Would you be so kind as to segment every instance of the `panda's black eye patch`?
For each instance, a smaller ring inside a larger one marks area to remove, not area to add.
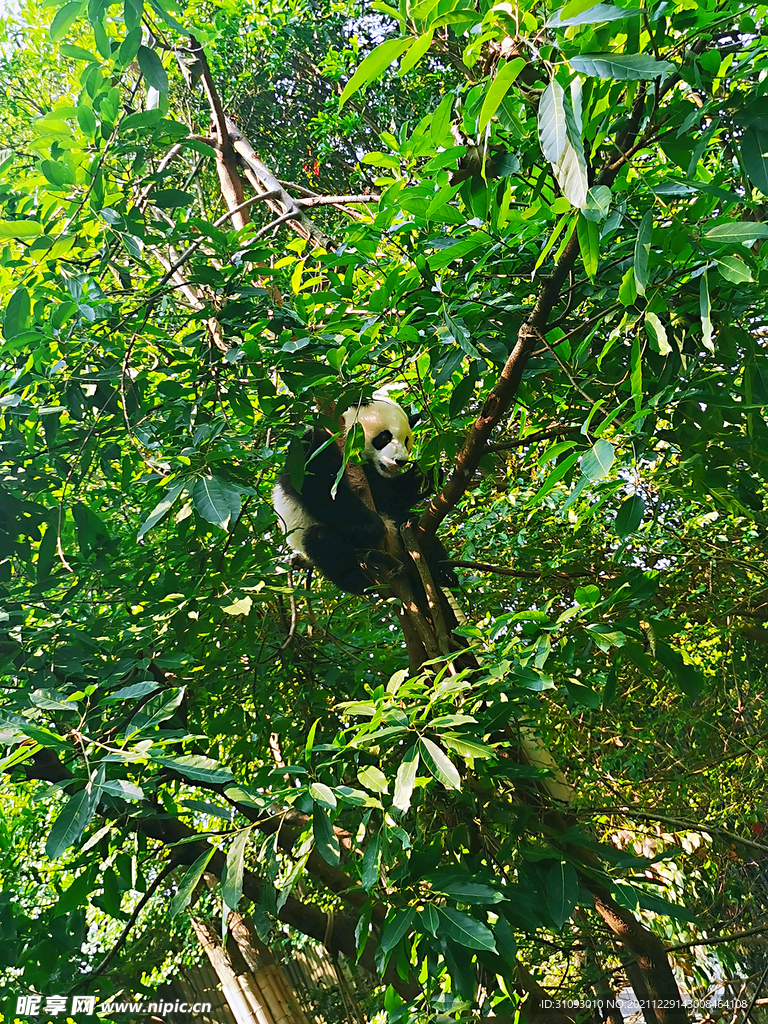
[[[380,451],[392,441],[392,433],[388,430],[383,430],[372,439],[371,443],[373,448]]]

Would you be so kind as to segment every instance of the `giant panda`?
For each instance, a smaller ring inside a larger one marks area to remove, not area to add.
[[[429,491],[427,480],[411,460],[413,444],[412,426],[419,416],[409,418],[400,406],[381,392],[375,392],[372,398],[346,411],[342,417],[345,434],[358,422],[364,433],[363,467],[376,510],[371,510],[351,489],[344,474],[340,478],[335,496],[331,493],[342,466],[341,453],[326,429],[314,426],[304,434],[305,475],[299,491],[293,486],[288,472],[279,475],[273,493],[273,505],[292,549],[310,561],[327,579],[346,592],[362,595],[372,584],[360,565],[361,556],[375,548],[400,558],[399,527],[407,521],[413,508]],[[456,586],[458,581],[451,567],[440,565],[449,558],[441,543],[435,539],[430,555],[429,564],[436,582],[443,586]]]

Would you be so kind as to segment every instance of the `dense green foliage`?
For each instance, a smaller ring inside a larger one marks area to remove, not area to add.
[[[168,856],[178,861],[110,968],[82,989],[105,996],[129,986],[151,993],[189,939],[185,908],[206,866],[223,875],[224,912],[242,901],[267,942],[286,924],[361,960],[378,977],[369,1006],[395,1019],[512,1013],[531,980],[578,1000],[626,986],[618,945],[594,910],[597,883],[671,946],[756,927],[765,921],[766,515],[768,373],[764,202],[768,192],[767,9],[720,1],[608,5],[574,0],[565,8],[442,0],[400,4],[189,5],[73,0],[33,8],[4,26],[0,222],[3,322],[0,377],[1,722],[7,794],[0,921],[7,991],[65,992],[99,963]],[[522,338],[522,378],[465,494],[439,529],[462,574],[463,636],[478,664],[437,662],[411,678],[392,600],[352,597],[289,569],[269,501],[273,477],[286,458],[301,473],[299,437],[318,406],[342,408],[383,385],[422,417],[417,436],[421,466],[440,484]],[[332,242],[315,249],[260,203],[242,231],[227,229],[206,102],[186,31],[200,40],[227,111],[293,195],[378,193],[378,201],[306,208]],[[703,997],[715,972],[732,979],[762,970],[764,953],[734,941],[670,954],[688,993]],[[521,733],[545,743],[574,789],[567,826],[547,795],[552,773],[520,757]]]

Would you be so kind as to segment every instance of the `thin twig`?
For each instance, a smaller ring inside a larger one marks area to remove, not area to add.
[[[155,878],[137,904],[125,925],[123,930],[112,948],[93,971],[79,979],[67,994],[69,995],[104,972],[119,951],[124,945],[141,912],[162,883],[176,866],[175,858],[172,858]]]
[[[749,1005],[746,1010],[744,1016],[744,1022],[748,1021],[751,1013],[755,1006],[760,993],[768,975],[768,963],[765,968],[756,987]]]
[[[601,573],[585,572],[559,572],[549,573],[532,571],[516,570],[496,565],[481,562],[458,560],[450,560],[450,566],[474,569],[481,572],[486,572],[516,578],[539,580],[550,578],[579,578],[606,575]]]
[[[706,947],[719,944],[738,941],[745,938],[761,934],[768,932],[768,925],[763,925],[746,930],[712,938],[699,939],[689,942],[673,944],[666,947],[669,953],[670,952],[697,947]]]
[[[292,209],[278,217],[255,233],[254,238],[257,239],[278,226],[282,223],[289,220],[298,219],[301,215],[300,211]]]
[[[540,441],[572,433],[581,433],[581,425],[577,424],[572,425],[562,425],[537,432],[515,440],[489,445],[485,448],[487,452],[501,452],[516,448],[525,446],[536,443]]]
[[[310,207],[324,205],[351,204],[358,203],[374,203],[379,201],[381,197],[378,194],[367,193],[363,194],[330,196],[320,195],[295,200],[296,205],[303,207]]]
[[[628,807],[604,807],[597,806],[586,808],[579,808],[579,814],[602,814],[623,816],[632,819],[639,819],[668,825],[677,831],[686,830],[695,833],[711,833],[732,842],[758,851],[764,854],[768,852],[768,845],[751,840],[713,824],[702,822],[697,823],[683,819],[635,809]]]

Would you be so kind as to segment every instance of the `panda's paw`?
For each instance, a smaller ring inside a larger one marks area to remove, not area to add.
[[[395,577],[404,570],[403,564],[400,560],[389,553],[378,549],[371,549],[360,552],[361,563],[381,582],[386,582]]]
[[[309,569],[313,568],[313,564],[309,559],[299,552],[294,552],[290,558],[290,564],[292,568],[300,570]]]

